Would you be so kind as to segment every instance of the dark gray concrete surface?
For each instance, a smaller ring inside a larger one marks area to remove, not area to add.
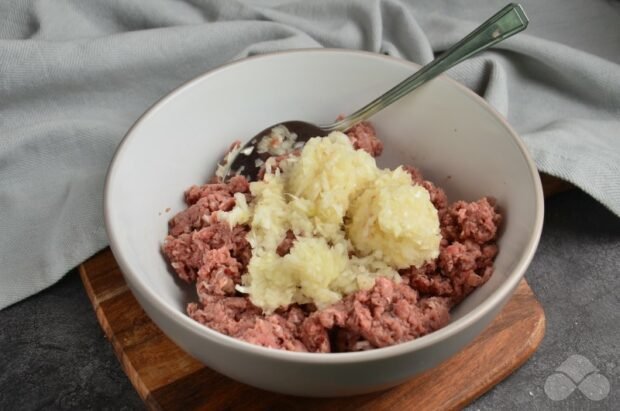
[[[536,354],[520,369],[470,406],[468,410],[542,410],[551,409],[574,410],[620,410],[620,218],[613,215],[585,194],[575,191],[559,195],[548,201],[542,239],[536,256],[527,274],[528,280],[547,313],[547,329],[545,339]],[[39,294],[0,312],[0,410],[67,409],[142,409],[141,402],[124,374],[98,324],[77,273],[73,271],[58,284]],[[578,381],[561,387],[556,369],[568,359],[562,371]],[[547,393],[555,397],[572,391],[564,400],[552,401]],[[596,398],[605,397],[596,401],[588,399],[581,390]],[[587,360],[598,370],[588,368]],[[574,372],[590,375],[575,377]],[[606,396],[605,380],[609,389]]]
[[[108,341],[100,328],[77,271],[72,271],[56,285],[22,302],[16,304],[0,312],[0,410],[32,410],[45,409],[76,410],[107,410],[142,409],[142,403],[121,368]]]

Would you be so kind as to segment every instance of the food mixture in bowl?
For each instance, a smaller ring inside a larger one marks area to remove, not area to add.
[[[486,197],[474,202],[456,201],[450,205],[443,190],[424,178],[415,167],[407,165],[391,170],[378,168],[374,157],[381,155],[383,146],[370,123],[361,123],[346,134],[335,132],[324,138],[311,138],[301,150],[295,142],[296,136],[285,129],[275,127],[258,148],[264,155],[258,180],[251,182],[240,174],[224,181],[217,175],[206,185],[190,187],[184,194],[188,208],[171,218],[163,252],[180,279],[196,285],[198,301],[188,304],[187,312],[195,320],[219,332],[260,346],[295,351],[320,352],[346,352],[379,348],[411,340],[441,328],[449,322],[450,309],[490,278],[497,251],[497,230],[501,217],[492,199]]]

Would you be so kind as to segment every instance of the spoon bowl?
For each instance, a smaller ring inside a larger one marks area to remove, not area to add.
[[[273,134],[274,127],[285,127],[294,137],[294,143],[291,148],[296,149],[300,148],[310,139],[314,137],[322,137],[327,135],[328,131],[312,123],[295,120],[279,123],[269,127],[259,133],[250,140],[242,147],[236,149],[238,152],[234,158],[232,163],[226,170],[227,175],[235,175],[242,174],[250,178],[255,178],[259,175],[262,164],[275,152],[264,151],[259,148],[259,145],[264,138]]]

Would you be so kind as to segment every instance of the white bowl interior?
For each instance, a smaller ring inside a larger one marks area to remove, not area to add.
[[[204,183],[213,173],[215,166],[234,139],[246,140],[260,130],[279,121],[298,119],[321,123],[331,122],[340,113],[350,113],[415,71],[417,66],[407,62],[368,53],[333,51],[308,51],[280,54],[248,60],[241,64],[233,64],[195,80],[161,101],[139,121],[126,138],[116,156],[109,174],[106,195],[107,223],[115,254],[124,260],[129,282],[151,290],[165,306],[185,314],[186,302],[195,298],[192,289],[174,278],[160,252],[161,243],[167,233],[167,219],[184,208],[183,191],[191,185]],[[433,81],[374,117],[372,121],[385,144],[385,152],[379,161],[380,165],[393,167],[400,164],[411,164],[420,168],[426,176],[447,191],[450,201],[459,199],[472,200],[488,195],[496,198],[505,215],[495,273],[490,281],[471,295],[453,311],[453,322],[467,314],[489,297],[508,277],[513,276],[539,226],[539,183],[529,160],[507,124],[471,93],[443,76]]]

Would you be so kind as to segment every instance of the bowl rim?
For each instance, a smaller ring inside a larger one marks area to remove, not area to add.
[[[529,173],[534,185],[535,197],[535,219],[532,233],[513,271],[508,274],[506,279],[484,301],[462,317],[435,331],[420,338],[390,346],[359,352],[331,353],[316,353],[294,352],[258,346],[215,331],[195,321],[166,302],[135,273],[129,261],[128,254],[119,247],[117,240],[119,233],[114,224],[111,211],[114,206],[110,200],[113,182],[116,177],[118,164],[135,129],[154,115],[168,102],[203,80],[231,67],[251,61],[276,58],[286,55],[331,54],[341,54],[385,61],[390,64],[397,64],[415,70],[422,66],[410,61],[382,54],[367,51],[329,48],[309,48],[279,51],[242,58],[214,68],[184,83],[158,100],[145,111],[128,130],[118,145],[110,163],[105,180],[103,202],[105,225],[111,249],[128,284],[132,290],[150,303],[151,307],[192,334],[201,338],[206,338],[217,344],[242,351],[251,355],[257,355],[285,362],[320,364],[329,364],[363,362],[395,357],[421,350],[459,334],[483,318],[511,294],[523,276],[534,255],[541,236],[544,214],[543,192],[537,168],[523,142],[504,117],[481,97],[455,80],[443,74],[438,77],[448,82],[485,109],[504,126],[516,145],[527,165]]]

